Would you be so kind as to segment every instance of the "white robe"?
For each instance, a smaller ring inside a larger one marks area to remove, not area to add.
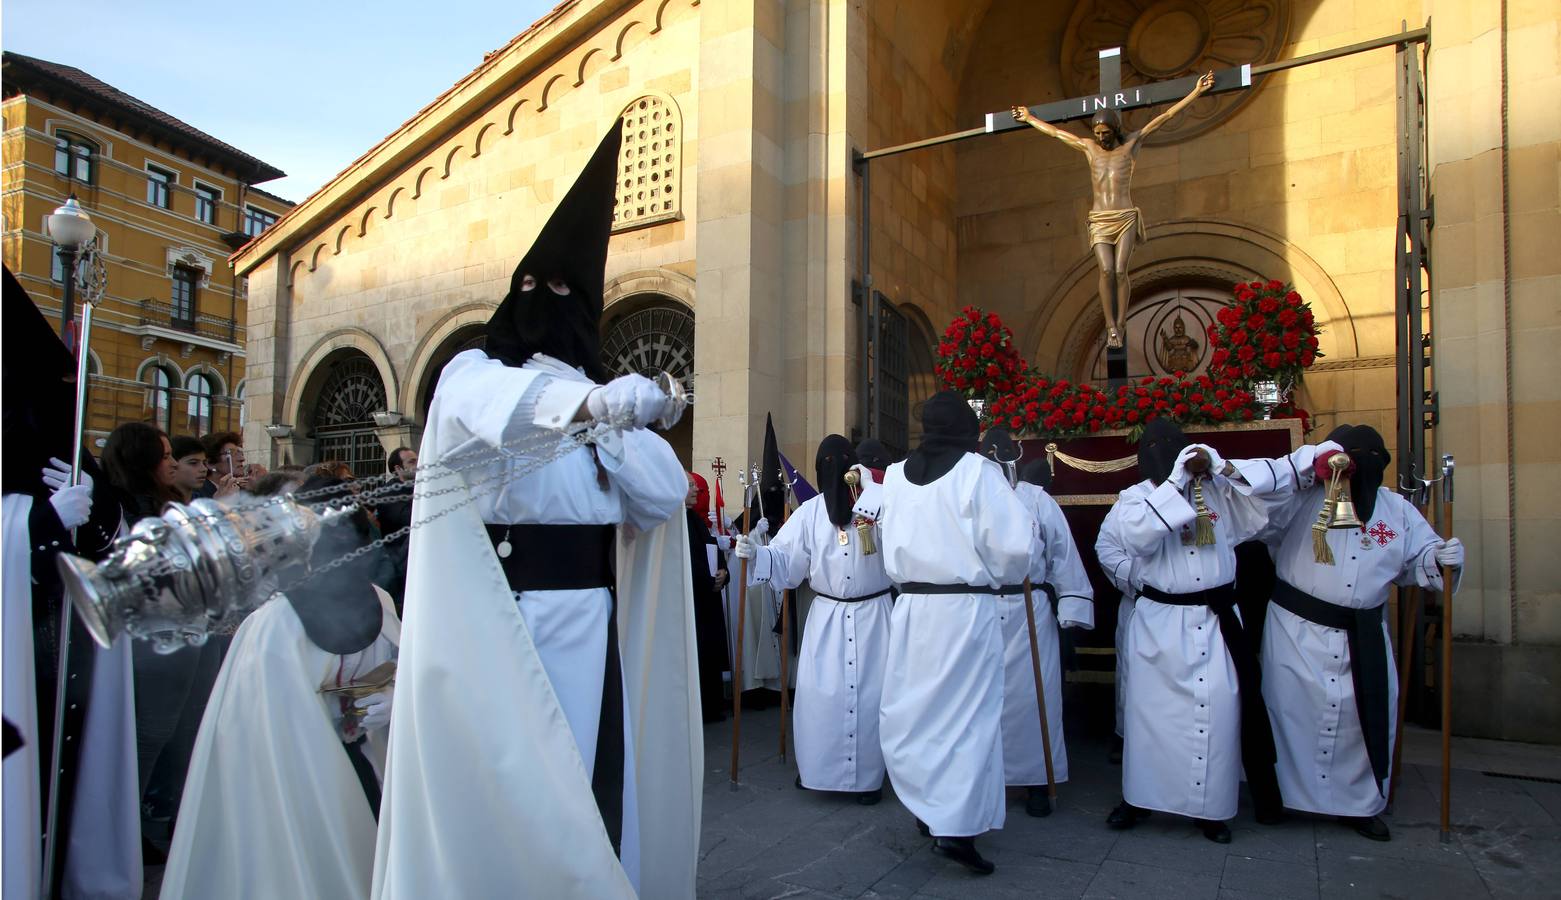
[[[1165,604],[1137,595],[1145,583],[1168,593],[1190,593],[1231,583],[1235,576],[1235,546],[1259,533],[1268,521],[1263,496],[1276,490],[1273,471],[1266,461],[1233,461],[1245,482],[1219,476],[1204,482],[1203,496],[1214,516],[1215,543],[1206,547],[1182,543],[1183,532],[1191,533],[1196,516],[1188,486],[1185,496],[1168,482],[1156,487],[1146,480],[1123,491],[1103,522],[1096,547],[1103,571],[1124,594],[1137,597],[1124,648],[1119,648],[1128,669],[1124,723],[1123,793],[1125,801],[1142,808],[1215,821],[1235,815],[1241,771],[1239,695],[1235,667],[1223,640],[1217,615],[1210,607]]]
[[[880,734],[887,770],[900,801],[938,837],[974,836],[1002,826],[1005,820],[1003,751],[1001,733],[1003,702],[1003,639],[992,594],[901,594],[893,608],[880,719]],[[886,572],[895,583],[917,582],[995,587],[1023,582],[1039,549],[1029,515],[996,464],[973,453],[965,455],[949,472],[924,487],[907,481],[902,462],[888,468],[883,484],[879,542]]]
[[[1269,604],[1262,645],[1263,692],[1275,733],[1278,783],[1286,808],[1321,814],[1365,817],[1380,814],[1386,805],[1387,778],[1380,786],[1374,778],[1357,709],[1347,632],[1307,621],[1275,604]],[[1440,590],[1443,578],[1434,558],[1440,539],[1417,509],[1392,490],[1379,486],[1372,516],[1363,529],[1328,531],[1328,541],[1336,563],[1331,566],[1316,563],[1310,530],[1325,500],[1326,489],[1319,486],[1298,493],[1274,512],[1273,527],[1264,535],[1275,561],[1277,578],[1325,602],[1358,610],[1384,605],[1391,583]],[[1381,628],[1388,661],[1389,748],[1392,744],[1399,683],[1386,620]],[[1303,483],[1311,483],[1310,470],[1303,472]]]
[[[842,603],[817,595],[805,619],[792,709],[796,759],[802,784],[813,790],[863,792],[880,788],[885,774],[878,724],[892,606],[882,554],[863,555],[855,526],[845,528],[847,544],[839,544],[840,530],[829,520],[827,507],[821,495],[803,503],[766,547],[760,548],[749,569],[751,582],[782,590],[795,588],[806,579],[814,590],[840,597],[876,596],[860,602]]]
[[[380,636],[364,650],[345,656],[330,653],[311,642],[290,602],[279,594],[247,617],[236,633],[215,683],[196,740],[160,895],[165,900],[212,898],[267,900],[280,897],[361,900],[368,897],[373,870],[376,827],[373,812],[339,735],[340,700],[319,692],[342,672],[362,674],[395,657],[400,628],[389,596],[380,591],[383,622]],[[369,732],[364,756],[380,771],[386,729]]]
[[[506,468],[527,465],[513,447],[504,458],[454,475],[437,471],[422,480],[409,553],[405,628],[375,864],[374,898],[525,896],[692,896],[694,888],[703,761],[684,498],[687,478],[666,441],[646,430],[609,434],[595,445],[609,486],[600,490],[592,453],[581,447],[501,487]],[[625,767],[622,858],[615,856],[591,790],[609,591],[523,591],[517,605],[482,522],[619,525],[617,615],[624,685]],[[449,462],[492,452],[493,447],[565,429],[594,384],[556,361],[537,356],[523,368],[507,367],[476,350],[457,355],[441,374],[419,457]]]
[[[1057,783],[1068,781],[1069,773],[1063,730],[1062,693],[1063,678],[1059,644],[1058,617],[1062,627],[1094,628],[1093,591],[1060,506],[1041,487],[1021,481],[1014,490],[1036,521],[1045,553],[1036,559],[1030,573],[1037,648],[1045,697],[1054,776]],[[1045,759],[1035,692],[1028,623],[1020,594],[995,598],[999,621],[1004,637],[1004,709],[1002,726],[1005,778],[1008,785],[1041,785],[1046,783]],[[1050,583],[1058,594],[1057,615],[1041,585]]]
[[[72,653],[95,653],[90,704],[82,730],[75,798],[71,810],[59,812],[72,817],[60,894],[67,900],[139,898],[143,889],[137,768],[135,752],[133,694],[129,638],[122,638],[107,651],[91,643],[72,643]],[[43,815],[39,774],[50,762],[40,759],[33,640],[31,556],[28,522],[34,498],[25,494],[6,494],[0,504],[0,533],[3,537],[3,710],[25,743],[3,762],[4,897],[36,897],[41,888]]]

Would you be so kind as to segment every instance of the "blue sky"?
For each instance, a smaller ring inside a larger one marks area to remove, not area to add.
[[[299,202],[480,63],[485,53],[501,47],[556,5],[559,0],[472,0],[344,2],[333,0],[228,3],[163,0],[5,0],[0,9],[0,44],[4,49],[74,66],[287,172],[288,177],[261,185],[268,191]]]

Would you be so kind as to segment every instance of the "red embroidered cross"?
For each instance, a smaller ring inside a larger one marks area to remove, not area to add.
[[[1371,527],[1368,533],[1377,540],[1378,546],[1384,546],[1396,537],[1396,533],[1391,530],[1381,519],[1376,524]]]
[[[1219,514],[1215,511],[1211,510],[1209,512],[1209,517],[1211,522],[1217,522],[1219,518]]]

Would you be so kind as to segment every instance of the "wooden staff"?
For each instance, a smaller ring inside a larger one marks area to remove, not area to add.
[[[1057,793],[1046,703],[1040,666],[1037,633],[1032,602],[1033,590],[1030,578],[1026,577],[1024,584],[1024,602],[1028,630],[1035,687],[1037,696],[1047,781],[1048,797],[1055,804]]]
[[[740,737],[742,682],[742,662],[744,639],[746,600],[749,560],[742,558],[740,568],[739,599],[737,610],[737,631],[732,671],[733,730],[730,769],[730,783],[735,790],[739,782]],[[749,530],[751,503],[748,489],[757,487],[757,478],[752,479],[752,484],[744,480],[741,471],[738,478],[744,487],[744,508],[740,536],[746,536]]]
[[[1390,810],[1394,802],[1400,777],[1404,723],[1407,709],[1408,685],[1414,649],[1413,645],[1421,598],[1417,589],[1395,590],[1399,599],[1400,614],[1399,619],[1400,626],[1397,650],[1399,654],[1399,677],[1388,802]],[[1427,506],[1416,503],[1423,517],[1427,510]],[[1427,486],[1422,484],[1420,491],[1428,490]]]
[[[789,609],[793,591],[788,589],[783,591],[780,612],[781,619],[780,656],[780,696],[781,716],[779,734],[779,755],[783,764],[787,758],[787,737],[790,705],[788,667],[790,650],[789,625]],[[784,527],[789,515],[789,504],[787,500],[792,485],[787,479],[783,467],[780,475],[785,491],[783,495],[781,526]]]
[[[1442,761],[1440,839],[1443,844],[1450,841],[1450,779],[1452,696],[1451,673],[1453,570],[1445,565],[1441,569],[1442,581],[1442,662],[1441,695],[1441,751]],[[1454,490],[1454,459],[1451,453],[1443,456],[1441,520],[1443,542],[1451,540],[1452,534]]]

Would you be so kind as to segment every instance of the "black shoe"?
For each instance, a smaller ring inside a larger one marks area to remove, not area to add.
[[[931,837],[930,829],[925,823],[918,819],[917,818],[916,823],[917,829],[921,836],[926,837]]]
[[[882,788],[857,793],[856,802],[860,805],[869,806],[878,804],[882,798]]]
[[[933,852],[962,865],[974,874],[989,875],[995,871],[995,866],[979,854],[975,847],[973,837],[942,837],[934,839]]]
[[[1231,844],[1232,835],[1230,830],[1225,822],[1214,820],[1196,819],[1194,820],[1206,838],[1213,842],[1220,844]]]
[[[1340,816],[1340,821],[1354,829],[1360,835],[1374,841],[1385,842],[1390,841],[1390,833],[1388,827],[1378,816],[1362,817],[1346,817]]]
[[[1108,815],[1107,821],[1108,827],[1118,830],[1125,830],[1130,829],[1143,819],[1149,817],[1151,811],[1133,806],[1124,800]]]
[[[1047,788],[1042,786],[1028,786],[1025,808],[1028,815],[1035,817],[1047,817],[1053,812]]]
[[[794,784],[796,789],[805,791],[809,789],[804,786],[800,778],[800,774],[795,777]]]
[[[1124,739],[1120,736],[1114,736],[1113,741],[1112,748],[1109,753],[1108,759],[1111,765],[1120,765],[1123,759],[1124,743]]]

